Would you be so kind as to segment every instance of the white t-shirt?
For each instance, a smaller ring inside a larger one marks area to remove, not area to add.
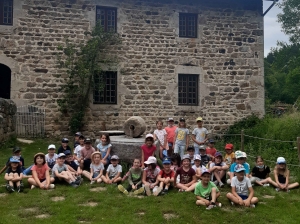
[[[194,129],[192,133],[192,135],[195,135],[195,137],[198,142],[202,142],[204,141],[206,136],[208,133],[207,129],[203,127],[202,128],[198,128],[198,127]],[[197,148],[200,146],[196,143],[194,143],[194,147],[198,147]]]
[[[64,164],[61,166],[60,166],[57,164],[55,164],[52,169],[52,173],[54,177],[56,176],[55,173],[55,171],[58,171],[58,173],[62,173],[60,172],[65,171],[67,170],[67,166],[68,165]]]
[[[244,175],[244,179],[240,182],[237,178],[238,177],[234,176],[231,181],[231,187],[235,187],[236,189],[236,193],[239,195],[244,195],[248,196],[248,188],[252,187],[250,180],[250,179],[245,176]]]
[[[98,165],[91,163],[90,166],[91,169],[93,169],[93,172],[96,173],[100,173],[100,170],[104,170],[104,168],[103,163],[98,164]]]
[[[76,157],[79,159],[81,157],[81,153],[80,153],[82,148],[85,146],[78,145],[78,147],[77,145],[74,151],[74,154],[76,154]]]
[[[226,163],[224,162],[222,162],[218,165],[216,165],[214,162],[210,164],[210,168],[213,168],[215,166],[219,166],[222,167],[226,165]]]
[[[164,146],[164,138],[167,134],[165,129],[160,130],[156,129],[154,132],[155,136],[156,135],[160,142],[160,144]]]
[[[201,165],[198,167],[195,166],[197,165],[193,165],[192,168],[196,171],[199,167],[200,169],[202,174],[203,170],[207,170],[205,166],[202,165],[201,167]]]
[[[107,171],[109,175],[109,177],[113,177],[115,176],[120,172],[122,172],[122,166],[118,164],[115,168],[112,164],[110,164],[107,169]]]
[[[58,157],[58,156],[55,152],[52,158],[49,157],[49,154],[46,154],[45,157],[46,162],[51,169],[55,164],[56,162],[56,160]]]

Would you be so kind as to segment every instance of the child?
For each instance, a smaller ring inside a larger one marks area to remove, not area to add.
[[[215,155],[215,154],[217,151],[214,145],[215,143],[216,142],[212,139],[209,139],[208,143],[208,147],[206,147],[206,154],[210,157],[213,162]]]
[[[17,188],[17,192],[22,192],[23,190],[23,185],[22,181],[23,175],[22,170],[20,165],[20,161],[17,157],[14,157],[10,158],[10,163],[9,161],[8,167],[6,171],[5,177],[4,177],[7,182],[6,187],[6,188],[10,193],[15,191],[14,186],[18,187]]]
[[[172,154],[171,159],[171,165],[170,169],[174,171],[175,173],[180,166],[181,160],[181,159],[179,154]]]
[[[189,187],[193,185],[196,181],[196,174],[194,170],[194,169],[191,168],[191,163],[190,159],[188,155],[184,155],[182,158],[182,167],[178,168],[176,172],[175,178],[176,180],[178,175],[180,176],[180,180],[179,183],[174,184],[175,186],[175,187],[179,188],[179,192],[185,191],[189,189]],[[190,189],[191,192],[194,189]]]
[[[220,152],[216,152],[218,153],[215,153],[215,157],[214,162],[213,161],[210,165],[209,172],[213,174],[213,178],[212,181],[215,181],[215,185],[219,184],[219,186],[221,189],[224,185],[223,181],[224,183],[226,180],[226,171],[229,167],[227,166],[225,162],[223,162],[222,154]]]
[[[91,160],[91,156],[95,151],[95,150],[91,145],[91,139],[89,138],[85,138],[84,142],[84,146],[81,150],[80,153],[81,155],[78,161],[80,164],[80,168],[83,170],[89,170],[90,168]]]
[[[191,161],[191,166],[195,165],[194,164],[195,153],[195,149],[194,146],[188,146],[187,151]]]
[[[103,176],[102,178],[105,183],[110,184],[117,183],[121,181],[122,180],[121,176],[122,170],[122,166],[118,164],[119,162],[119,157],[117,155],[113,155],[111,158],[111,163],[108,167],[106,172],[106,176]]]
[[[196,205],[201,205],[206,206],[206,209],[209,210],[217,206],[221,207],[221,203],[217,203],[217,199],[220,195],[219,189],[217,187],[214,183],[210,181],[211,177],[210,173],[206,168],[202,173],[201,177],[201,181],[197,183],[195,188],[194,195],[195,193],[197,199],[196,201]]]
[[[175,132],[177,128],[178,127],[174,125],[174,120],[173,118],[169,118],[168,121],[168,125],[169,126],[165,127],[165,130],[167,134],[168,153],[168,156],[172,155],[173,151],[173,145],[175,136]]]
[[[80,146],[79,137],[82,135],[81,132],[76,132],[75,134],[75,138],[74,141],[75,139],[74,144],[74,151],[75,149],[79,144]]]
[[[16,147],[13,148],[13,153],[12,157],[9,158],[6,164],[7,167],[9,167],[10,159],[14,157],[14,158],[19,160],[20,161],[19,164],[20,168],[21,166],[22,171],[25,170],[24,158],[21,155],[21,148],[16,146]]]
[[[166,130],[162,128],[163,126],[163,122],[161,121],[157,121],[156,124],[157,128],[154,132],[154,141],[158,140],[159,150],[159,155],[161,160],[163,160],[164,156],[163,151],[166,150],[167,134]]]
[[[206,149],[205,145],[200,145],[199,148],[201,160],[202,165],[206,167],[208,167],[209,162],[210,164],[211,159],[206,153]]]
[[[184,155],[184,153],[188,146],[189,142],[189,131],[186,127],[185,120],[184,118],[180,118],[179,126],[175,131],[175,136],[173,145],[174,149],[174,153],[179,153],[181,157],[181,159]]]
[[[287,167],[285,158],[281,157],[278,157],[277,159],[277,163],[274,169],[274,175],[275,181],[273,181],[270,177],[268,178],[267,179],[269,183],[276,187],[276,191],[281,191],[281,190],[289,192],[290,189],[295,188],[299,186],[299,183],[297,182],[290,184],[289,181],[290,172]]]
[[[163,170],[160,171],[157,178],[160,183],[159,182],[159,187],[155,193],[152,195],[157,196],[162,190],[162,194],[167,194],[170,187],[174,182],[175,173],[174,171],[170,169],[171,165],[171,161],[169,158],[165,158],[163,161]]]
[[[195,155],[194,160],[194,165],[192,167],[196,172],[197,169],[202,167],[201,164],[201,159],[200,155]]]
[[[156,146],[152,144],[154,143],[154,138],[152,134],[147,134],[145,140],[145,145],[144,143],[141,147],[141,152],[142,156],[141,160],[142,164],[142,168],[146,167],[144,165],[145,161],[147,161],[150,156],[154,156],[154,154],[156,150]]]
[[[227,180],[227,182],[230,186],[231,182],[232,178],[233,178],[235,173],[234,168],[235,170],[236,165],[240,164],[241,166],[242,164],[245,170],[245,174],[247,178],[249,178],[250,170],[249,164],[247,163],[246,162],[246,153],[245,153],[241,151],[236,151],[235,153],[236,161],[230,166],[230,170],[229,175],[230,179]]]
[[[28,182],[31,186],[31,189],[38,187],[42,189],[52,189],[56,186],[55,185],[51,183],[55,182],[53,177],[50,177],[49,169],[50,171],[50,169],[47,164],[45,158],[45,154],[41,153],[37,153],[34,157],[34,164],[32,168],[31,167],[32,173],[32,177],[28,178]]]
[[[255,204],[259,202],[257,197],[253,197],[254,193],[251,183],[249,178],[245,176],[245,169],[243,165],[239,164],[237,164],[234,168],[235,175],[232,179],[231,184],[232,191],[231,193],[227,193],[226,197],[231,201],[232,205],[237,204],[243,206],[255,208]]]
[[[75,178],[69,170],[65,162],[66,155],[63,153],[59,153],[58,156],[57,163],[53,166],[52,171],[52,173],[54,177],[56,182],[60,182],[63,180],[70,184],[71,187],[77,188],[80,182],[80,179],[75,179]]]
[[[90,165],[90,172],[89,172],[85,170],[82,174],[86,177],[91,180],[90,184],[94,184],[95,182],[97,183],[101,183],[102,181],[103,174],[104,166],[102,162],[101,155],[101,153],[97,151],[91,155],[91,161],[92,161]]]
[[[63,138],[61,142],[62,142],[61,145],[58,149],[57,155],[58,154],[63,153],[67,150],[71,151],[71,149],[69,145],[68,146],[69,141],[68,138]]]
[[[52,169],[56,162],[56,160],[58,157],[58,156],[55,152],[56,148],[54,144],[52,144],[48,146],[48,154],[45,155],[45,157],[47,164],[50,169]]]
[[[85,139],[83,135],[79,136],[78,140],[79,142],[79,146],[78,144],[74,150],[74,162],[78,165],[80,165],[79,161],[81,157],[81,151],[84,146],[84,141]]]
[[[142,182],[144,186],[145,192],[146,190],[146,195],[149,196],[151,195],[151,190],[152,190],[154,194],[156,190],[157,192],[158,187],[159,186],[157,186],[159,182],[157,178],[158,174],[159,174],[160,170],[157,166],[157,161],[155,157],[151,156],[147,159],[148,160],[144,162],[147,166],[144,170],[143,175]]]
[[[269,186],[268,181],[269,183],[269,179],[270,169],[268,166],[264,165],[264,161],[262,157],[261,156],[257,156],[256,159],[256,166],[252,169],[251,176],[252,176],[250,179],[252,184],[254,181],[257,185],[262,186]]]
[[[83,180],[81,178],[82,170],[81,170],[79,165],[76,164],[73,160],[73,156],[72,156],[70,151],[66,150],[68,151],[65,151],[66,159],[65,158],[65,163],[68,167],[68,168],[72,175],[78,177],[77,179]],[[79,183],[80,185],[80,182]]]
[[[233,148],[234,148],[233,144],[227,144],[226,143],[225,148],[226,153],[224,157],[224,161],[226,164],[226,165],[230,167],[235,161],[236,157],[235,159],[235,153],[233,152]]]
[[[194,141],[195,153],[195,154],[199,154],[199,148],[200,146],[205,144],[208,138],[207,137],[208,132],[206,128],[203,127],[203,121],[202,117],[198,117],[196,120],[197,124],[198,127],[193,130],[192,135],[192,140]]]
[[[130,191],[134,190],[133,194],[140,194],[144,192],[144,188],[142,186],[142,180],[143,170],[140,166],[140,159],[136,158],[133,163],[133,167],[130,168],[128,172],[128,182],[129,184],[126,190],[122,185],[118,185],[118,189],[122,192],[127,195]]]
[[[109,164],[110,158],[110,154],[112,145],[110,143],[110,139],[108,134],[101,134],[100,137],[100,141],[101,141],[97,146],[97,150],[98,148],[101,153],[102,159],[102,163],[105,165]]]

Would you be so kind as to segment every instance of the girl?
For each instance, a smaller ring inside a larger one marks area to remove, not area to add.
[[[252,177],[250,178],[251,182],[251,183],[255,183],[260,186],[269,186],[268,181],[269,183],[269,179],[270,169],[269,167],[264,165],[264,161],[262,157],[261,156],[257,156],[256,159],[256,165],[252,170],[251,175]]]
[[[158,189],[158,186],[157,186],[159,182],[157,178],[160,171],[160,170],[157,166],[157,161],[155,157],[151,156],[145,162],[145,163],[147,166],[144,170],[143,174],[143,178],[142,180],[147,196],[150,196],[151,194],[151,190],[152,190],[154,194]]]
[[[7,182],[6,187],[6,188],[10,193],[15,191],[14,189],[14,185],[16,185],[18,193],[23,191],[23,186],[22,181],[23,175],[21,166],[19,165],[20,161],[18,158],[12,157],[9,161],[8,168],[4,177]]]
[[[79,136],[79,146],[78,144],[74,150],[74,162],[78,165],[80,165],[78,161],[80,161],[81,155],[81,151],[84,146],[84,139],[85,139],[83,135]]]
[[[31,186],[31,189],[38,187],[42,189],[52,189],[56,186],[54,184],[50,184],[54,182],[54,178],[52,177],[50,177],[49,171],[50,169],[46,163],[45,156],[43,153],[37,153],[34,157],[34,164],[32,168],[31,167],[32,173],[32,177],[30,178],[28,178],[28,182]]]
[[[171,159],[171,171],[172,169],[175,173],[180,166],[181,160],[181,159],[179,155],[180,154],[172,154]]]
[[[285,158],[281,157],[278,157],[277,159],[277,163],[274,169],[274,173],[275,181],[273,181],[270,177],[268,178],[267,179],[269,183],[276,187],[276,191],[284,190],[285,191],[289,192],[289,189],[295,188],[299,186],[299,183],[297,182],[290,184],[289,183],[289,178],[290,172],[287,167]]]
[[[142,156],[141,160],[142,164],[142,168],[144,168],[144,162],[146,165],[145,161],[147,161],[150,156],[154,156],[155,150],[156,152],[156,146],[152,143],[154,143],[154,138],[152,134],[147,134],[145,140],[145,145],[144,143],[141,147],[141,152]]]
[[[156,124],[157,128],[154,132],[154,139],[155,141],[158,140],[159,150],[160,148],[159,155],[161,160],[163,160],[163,151],[167,150],[166,149],[167,135],[167,134],[166,130],[162,128],[163,126],[163,122],[161,121],[157,121]],[[164,154],[166,154],[165,152]]]
[[[191,188],[190,188],[196,181],[196,174],[194,170],[194,169],[191,168],[191,161],[189,157],[189,155],[186,155],[182,157],[182,167],[178,168],[176,172],[175,178],[176,180],[178,175],[180,178],[179,184],[178,182],[177,184],[176,182],[175,187],[179,188],[179,192],[185,191],[189,189],[189,191],[195,190]]]
[[[92,161],[90,165],[90,172],[86,171],[83,171],[83,175],[89,179],[90,179],[91,183],[89,184],[97,183],[101,183],[102,181],[101,176],[102,178],[104,167],[104,166],[102,162],[103,161],[101,158],[101,153],[97,151],[91,155],[91,159]]]
[[[223,160],[222,154],[220,152],[216,152],[215,155],[215,161],[210,164],[209,172],[213,174],[212,181],[214,181],[215,185],[219,184],[220,189],[221,188],[224,186],[224,182],[226,182],[226,170],[229,168]]]
[[[174,120],[173,118],[169,118],[168,121],[168,125],[169,126],[165,127],[165,130],[167,134],[167,142],[168,156],[171,156],[173,152],[173,146],[175,134],[175,130],[177,129],[177,126],[174,125]]]
[[[206,154],[210,157],[212,161],[214,160],[215,154],[217,151],[215,147],[215,141],[212,139],[211,138],[208,142],[208,146],[206,148]]]
[[[97,147],[99,150],[101,154],[102,158],[102,163],[105,165],[109,164],[110,158],[110,154],[112,145],[110,143],[110,139],[108,134],[101,134],[100,137],[101,142],[97,145]]]
[[[189,131],[186,127],[185,120],[184,118],[180,118],[179,126],[178,127],[175,132],[174,144],[173,145],[174,149],[174,153],[179,153],[182,159],[184,152],[187,148],[189,143]]]

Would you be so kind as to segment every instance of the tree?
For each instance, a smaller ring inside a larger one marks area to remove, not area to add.
[[[87,32],[85,33],[87,41],[77,44],[72,43],[71,40],[66,39],[66,45],[58,48],[59,52],[57,60],[60,68],[67,76],[66,82],[61,86],[62,96],[61,98],[57,100],[60,110],[64,115],[68,114],[69,115],[64,117],[70,117],[69,126],[72,133],[74,133],[82,128],[84,116],[90,102],[90,95],[92,90],[96,89],[100,91],[104,89],[103,74],[103,66],[107,68],[117,63],[117,59],[113,53],[116,48],[121,42],[117,33],[104,31],[99,21],[91,32]],[[95,78],[99,79],[99,82],[95,82]]]
[[[284,33],[288,35],[291,43],[300,43],[300,0],[283,0],[282,3],[279,3],[279,7],[283,10],[283,13],[279,14],[278,15],[278,19],[281,24],[282,22],[282,26]]]

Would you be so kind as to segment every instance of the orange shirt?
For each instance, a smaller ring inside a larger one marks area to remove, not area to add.
[[[165,129],[167,133],[167,142],[169,143],[173,143],[174,141],[175,135],[175,131],[177,128],[177,126],[173,126],[171,127],[167,126],[166,128],[165,126]]]

